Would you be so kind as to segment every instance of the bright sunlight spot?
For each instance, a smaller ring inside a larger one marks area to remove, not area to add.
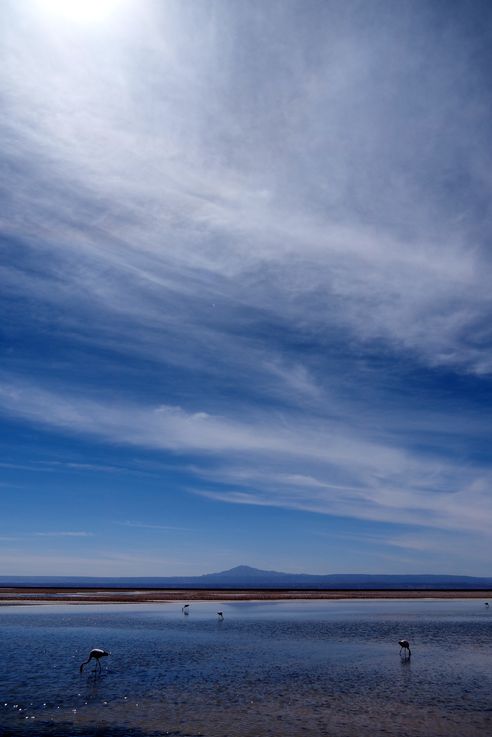
[[[122,0],[38,0],[38,3],[46,13],[66,20],[78,23],[97,23],[103,21],[110,16],[117,6],[121,4]]]

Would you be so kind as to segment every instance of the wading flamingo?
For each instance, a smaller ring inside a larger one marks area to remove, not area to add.
[[[404,650],[408,651],[408,657],[412,656],[411,655],[411,652],[409,642],[408,640],[400,640],[398,644],[400,645],[400,656],[403,649]],[[405,656],[406,658],[406,653]]]
[[[96,661],[96,668],[99,667],[99,670],[101,670],[100,658],[106,656],[110,655],[110,653],[103,650],[99,648],[95,648],[90,651],[89,658],[84,662],[80,666],[80,673],[82,673],[84,666],[90,662],[90,660],[95,659]]]

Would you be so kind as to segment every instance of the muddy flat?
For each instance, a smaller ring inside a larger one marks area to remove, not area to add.
[[[385,589],[369,590],[333,590],[261,589],[164,589],[78,588],[55,587],[51,588],[21,587],[0,587],[0,606],[26,604],[59,603],[137,603],[187,601],[256,601],[309,600],[332,600],[349,599],[353,600],[444,599],[490,599],[492,604],[492,590],[449,590],[413,589],[389,590]]]

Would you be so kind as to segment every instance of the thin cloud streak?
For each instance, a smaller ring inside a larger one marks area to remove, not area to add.
[[[184,527],[171,526],[167,525],[151,524],[133,521],[115,521],[114,524],[126,527],[142,529],[160,530],[171,531],[177,531],[188,532],[192,531],[192,528]]]
[[[95,533],[84,531],[45,531],[41,532],[37,532],[33,533],[34,536],[39,537],[69,537],[80,538],[93,537]]]
[[[101,549],[91,551],[88,555],[81,554],[75,555],[65,552],[62,556],[39,551],[11,550],[2,551],[2,557],[0,575],[49,575],[48,571],[57,571],[54,575],[67,576],[137,576],[142,575],[142,570],[148,571],[146,575],[163,575],[162,571],[169,570],[169,566],[179,567],[179,561],[170,558],[132,554],[120,554],[107,550]]]

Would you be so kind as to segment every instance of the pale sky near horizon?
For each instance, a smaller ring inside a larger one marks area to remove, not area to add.
[[[222,570],[240,564],[285,571],[320,573],[437,573],[489,575],[492,556],[491,419],[492,394],[491,277],[492,6],[485,2],[402,0],[246,0],[240,3],[212,0],[8,0],[1,5],[2,254],[0,276],[2,317],[0,378],[1,454],[0,575],[187,575]]]

